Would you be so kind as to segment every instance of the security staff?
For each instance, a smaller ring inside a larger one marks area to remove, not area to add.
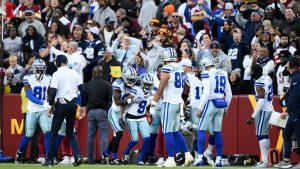
[[[81,158],[78,142],[75,134],[73,130],[76,116],[77,103],[76,102],[79,89],[81,96],[81,106],[83,107],[86,105],[85,100],[85,96],[84,87],[82,83],[82,80],[77,72],[67,67],[68,61],[66,55],[58,55],[54,62],[59,69],[53,74],[52,80],[50,85],[48,101],[50,105],[54,105],[55,109],[54,111],[51,129],[51,133],[48,157],[46,161],[42,166],[53,166],[54,162],[53,161],[57,150],[55,145],[57,140],[58,133],[64,120],[66,120],[66,134],[69,138],[70,144],[74,152],[75,160],[72,166],[77,166],[81,165],[82,161],[82,156]],[[50,114],[54,109],[49,109]],[[56,102],[53,101],[56,99]]]
[[[97,129],[100,128],[100,144],[101,154],[103,154],[106,149],[108,145],[109,128],[108,115],[108,111],[112,104],[112,85],[108,82],[102,79],[103,73],[102,66],[97,66],[93,68],[92,76],[92,80],[85,84],[86,95],[87,97],[88,120],[88,163],[91,164],[95,163],[94,150],[94,143],[95,137],[97,133]]]
[[[284,147],[284,157],[283,161],[273,166],[280,168],[291,168],[292,166],[290,161],[292,146],[292,135],[294,134],[298,142],[298,143],[300,143],[300,62],[300,58],[296,57],[292,57],[294,58],[291,58],[287,65],[287,69],[291,74],[290,92],[289,97],[287,104],[287,114],[286,112],[282,113],[281,118],[285,118],[288,114],[289,116],[286,126],[283,131]],[[298,148],[297,152],[300,157],[300,144],[299,144],[298,144]],[[295,168],[300,168],[300,161],[296,166],[292,167]]]

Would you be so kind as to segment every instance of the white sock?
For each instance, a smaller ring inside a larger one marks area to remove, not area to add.
[[[205,154],[212,154],[212,151],[214,147],[214,145],[208,144],[207,148],[204,153]]]
[[[198,154],[198,160],[202,160],[203,158],[203,154]]]
[[[221,163],[222,156],[221,158],[221,156],[217,156],[216,159],[215,163]]]
[[[269,151],[268,147],[268,143],[267,139],[262,139],[264,140],[260,140],[259,143],[260,148],[262,157],[262,162],[267,163],[268,163],[268,149]]]
[[[174,157],[168,157],[169,160],[173,160],[174,162]]]
[[[196,151],[194,151],[195,157],[195,162],[198,158],[198,152]]]
[[[185,157],[190,155],[191,156],[190,152],[185,152]]]

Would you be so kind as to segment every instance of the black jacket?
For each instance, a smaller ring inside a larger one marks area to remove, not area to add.
[[[290,88],[289,97],[287,105],[287,111],[291,117],[292,114],[293,115],[299,115],[300,111],[300,70],[296,70],[298,71],[293,72],[291,78]],[[296,113],[298,114],[295,114]]]
[[[102,109],[107,110],[111,107],[112,101],[112,85],[109,83],[105,81],[100,78],[96,78],[92,80],[85,84],[85,88],[87,104],[88,110],[95,109]]]

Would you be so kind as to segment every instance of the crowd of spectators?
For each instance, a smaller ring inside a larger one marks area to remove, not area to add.
[[[3,51],[5,78],[4,82],[6,93],[20,93],[22,86],[22,76],[31,69],[32,58],[41,58],[47,63],[47,74],[52,75],[57,69],[53,62],[56,56],[62,52],[72,59],[77,58],[77,62],[71,63],[82,76],[85,82],[91,81],[92,69],[97,65],[102,65],[104,79],[111,83],[118,73],[112,72],[119,70],[111,67],[133,66],[139,74],[156,70],[162,62],[160,54],[164,47],[173,47],[178,52],[178,62],[183,58],[190,58],[195,66],[205,57],[211,57],[218,68],[228,72],[233,94],[253,94],[253,80],[251,76],[251,65],[257,63],[263,66],[263,73],[272,76],[274,83],[274,94],[283,95],[289,86],[289,77],[283,74],[288,57],[300,57],[300,0],[288,0],[284,1],[276,0],[184,0],[58,0],[3,0],[5,5],[0,8],[1,26],[3,44],[0,45]]]

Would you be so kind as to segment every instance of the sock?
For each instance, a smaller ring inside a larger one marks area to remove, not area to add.
[[[220,157],[222,156],[223,144],[222,136],[221,132],[214,132],[215,139],[216,151],[216,156],[220,156]]]
[[[129,155],[130,150],[139,142],[137,141],[130,141],[127,146],[124,152],[125,155]]]
[[[221,156],[217,156],[216,159],[215,163],[216,162],[217,163],[221,163],[222,156],[221,158]]]
[[[203,155],[205,143],[205,139],[206,131],[200,130],[197,131],[198,137],[198,154],[199,152],[198,158],[200,154],[201,156],[202,154],[202,157],[199,159],[202,159]]]
[[[174,142],[178,142],[180,146],[180,147],[185,153],[188,152],[189,152],[189,150],[187,146],[186,142],[184,138],[178,130],[177,132],[175,132],[173,133],[174,139],[175,140],[177,140]]]
[[[212,154],[212,151],[215,144],[215,139],[214,135],[210,135],[208,141],[208,145],[207,149],[206,149],[204,154]]]
[[[115,141],[115,137],[112,137],[112,139],[110,141],[106,151],[105,152],[106,155],[109,155],[113,149],[114,141]]]
[[[112,159],[114,160],[118,158],[118,154],[114,152],[112,154]]]
[[[173,157],[174,160],[174,141],[173,133],[169,132],[164,134],[165,138],[165,143],[167,151],[168,158],[169,158]]]
[[[195,139],[194,138],[193,145],[193,151],[198,151],[198,145],[197,141],[199,140]],[[195,155],[195,157],[196,157],[196,156]]]
[[[181,147],[179,142],[175,137],[173,133],[174,141],[174,146],[175,154],[181,154]]]
[[[259,143],[260,148],[262,157],[262,161],[265,163],[268,163],[268,149],[269,151],[268,146],[268,139],[262,139],[264,140],[260,140]]]
[[[58,134],[56,142],[56,150],[58,150],[59,145],[60,147],[61,142],[64,137],[64,136]]]
[[[198,159],[198,152],[196,151],[194,151],[195,161]]]
[[[140,155],[138,159],[138,162],[143,161],[144,157],[145,157],[147,152],[149,148],[149,145],[150,139],[151,138],[147,137],[143,139],[143,143],[142,148]]]
[[[156,139],[158,134],[156,133],[150,133],[150,140],[149,151],[149,155],[150,157],[154,157],[154,153],[155,149]]]
[[[21,140],[18,151],[21,153],[25,152],[25,150],[29,141],[30,141],[30,137],[28,137],[24,135]]]
[[[198,158],[196,159],[200,160],[198,161],[203,160],[203,154],[198,154]]]
[[[49,144],[50,136],[51,132],[49,131],[45,133],[44,134],[44,144],[45,148],[44,146],[45,152],[47,154],[48,154],[49,148]]]

